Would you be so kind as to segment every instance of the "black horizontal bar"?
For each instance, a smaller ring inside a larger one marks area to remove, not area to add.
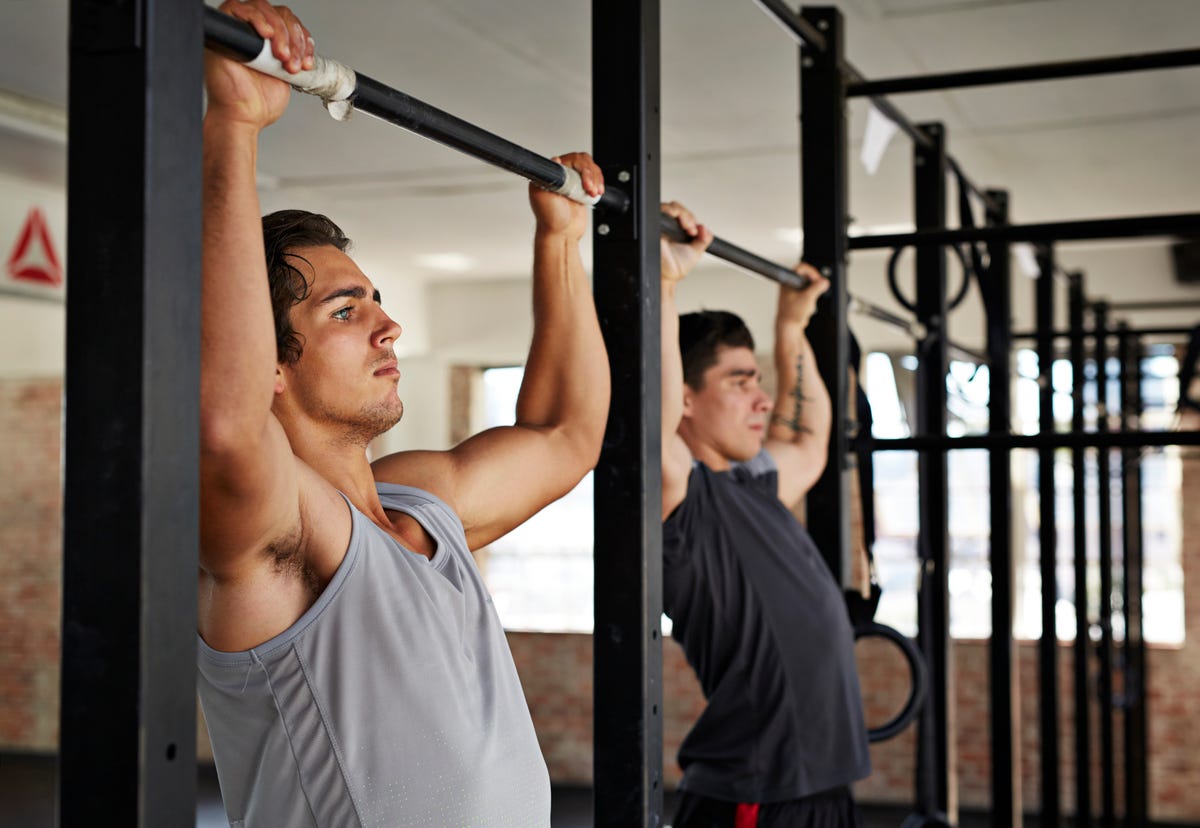
[[[1186,336],[1192,333],[1195,327],[1148,327],[1144,328],[1129,328],[1125,331],[1132,336]],[[1011,334],[1012,339],[1036,339],[1038,335],[1036,331],[1016,331]],[[1068,338],[1072,333],[1068,330],[1055,330],[1051,335],[1055,338]],[[1085,331],[1083,336],[1090,337],[1095,335],[1090,331]],[[1118,334],[1114,331],[1109,331],[1110,336]]]
[[[1085,76],[1182,67],[1200,64],[1200,49],[1182,50],[994,68],[901,77],[854,83],[848,86],[846,91],[847,97],[867,97],[880,95],[941,90],[964,87],[1068,78]]]
[[[556,190],[562,187],[566,179],[562,165],[510,141],[362,74],[356,72],[356,86],[350,100],[354,108],[475,158],[514,173],[546,189]],[[205,8],[205,36],[207,44],[221,47],[243,60],[253,59],[262,51],[263,40],[247,25],[211,8]],[[618,188],[607,185],[598,205],[620,212],[628,209],[630,196]]]
[[[1109,309],[1115,311],[1167,311],[1191,308],[1200,308],[1200,300],[1182,300],[1176,301],[1165,300],[1161,301],[1148,301],[1112,302],[1108,304]]]
[[[1178,445],[1200,445],[1200,431],[1126,431],[1128,432],[1030,434],[951,436],[924,436],[894,439],[877,439],[861,435],[853,441],[854,447],[875,451],[930,451],[1043,448],[1083,448],[1156,447]]]
[[[565,181],[562,165],[362,74],[357,74],[357,84],[352,101],[355,108],[395,125],[525,178],[546,189],[557,190]],[[629,196],[617,187],[607,185],[598,205],[621,212],[629,208]]]
[[[810,281],[793,270],[759,256],[724,240],[715,236],[707,251],[711,255],[776,282],[796,288],[804,288]],[[660,228],[663,234],[677,242],[687,242],[690,238],[680,227],[675,219],[665,214],[661,214]]]
[[[868,249],[893,248],[926,244],[953,244],[977,241],[1042,242],[1187,234],[1200,230],[1200,213],[1188,213],[1069,221],[1063,222],[923,231],[910,233],[860,236],[850,237],[849,244],[850,249]]]

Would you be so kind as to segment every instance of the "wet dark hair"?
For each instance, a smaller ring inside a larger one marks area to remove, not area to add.
[[[301,210],[282,210],[263,216],[262,223],[267,268],[275,326],[278,362],[293,365],[302,355],[303,339],[293,328],[290,321],[290,309],[308,297],[310,282],[296,265],[293,260],[308,261],[292,251],[306,247],[331,246],[346,253],[352,242],[336,224],[324,215]]]
[[[705,371],[717,362],[720,347],[745,347],[753,351],[755,346],[751,333],[741,318],[734,314],[724,311],[702,311],[680,315],[679,338],[685,381],[693,390],[702,391]]]

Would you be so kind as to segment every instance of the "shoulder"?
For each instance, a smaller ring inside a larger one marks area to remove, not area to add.
[[[756,456],[745,462],[736,462],[732,465],[736,471],[740,472],[740,477],[756,478],[778,473],[778,467],[772,454],[765,447]]]
[[[394,487],[388,490],[399,497],[405,492],[412,493],[421,492],[438,500],[453,511],[454,501],[454,490],[452,483],[457,473],[458,466],[453,453],[448,451],[414,450],[394,453],[374,461],[371,466],[378,491],[383,494],[382,486]]]
[[[431,522],[431,526],[426,526],[427,530],[435,529],[460,535],[464,533],[462,521],[454,509],[435,493],[419,487],[376,479],[376,491],[384,508],[388,510],[404,512],[420,518],[423,524]]]
[[[776,460],[769,450],[764,448],[754,457],[747,461],[734,463],[731,469],[731,474],[737,482],[774,497],[778,494],[779,470]]]

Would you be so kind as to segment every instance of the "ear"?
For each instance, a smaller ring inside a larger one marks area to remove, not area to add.
[[[274,387],[274,391],[275,395],[281,395],[285,389],[285,384],[282,364],[277,364]]]
[[[686,382],[682,382],[683,401],[682,416],[686,418],[693,416],[693,409],[694,391]]]

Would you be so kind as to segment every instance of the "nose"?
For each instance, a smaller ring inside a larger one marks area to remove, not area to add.
[[[756,410],[768,410],[773,407],[773,402],[770,396],[761,388],[757,388],[758,394],[755,405]]]
[[[380,347],[383,347],[393,343],[399,338],[402,333],[402,327],[385,313],[380,310],[381,319],[374,336],[374,344]]]

